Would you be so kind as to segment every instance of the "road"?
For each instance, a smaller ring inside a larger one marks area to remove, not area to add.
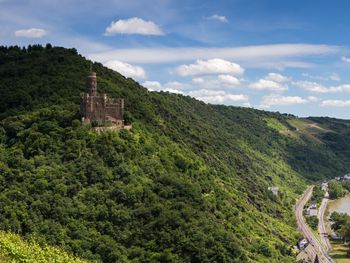
[[[329,252],[331,249],[332,248],[329,240],[325,223],[324,218],[324,216],[328,201],[329,201],[329,197],[328,193],[326,193],[324,198],[323,199],[320,207],[318,213],[318,217],[319,221],[318,230],[321,240],[321,242],[326,252]]]
[[[335,261],[330,258],[318,239],[315,236],[307,225],[303,216],[303,209],[308,200],[311,198],[312,193],[314,186],[310,186],[303,194],[299,200],[297,202],[295,208],[295,213],[299,230],[303,233],[304,237],[309,241],[309,245],[312,248],[308,250],[309,256],[313,261],[317,254],[320,262],[323,263],[335,263]]]

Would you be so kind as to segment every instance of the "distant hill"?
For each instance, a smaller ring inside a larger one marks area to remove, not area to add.
[[[303,119],[292,116],[251,109],[207,104],[190,97],[162,92],[150,92],[136,82],[98,64],[93,64],[93,70],[97,72],[98,91],[125,98],[125,120],[134,125],[131,132],[95,134],[86,126],[82,126],[79,119],[79,93],[84,90],[85,80],[91,63],[74,50],[48,45],[44,47],[36,45],[25,48],[0,46],[0,229],[18,233],[26,238],[34,237],[44,243],[57,246],[82,258],[107,262],[294,262],[292,247],[299,236],[293,214],[294,199],[305,189],[308,182],[341,175],[350,170],[350,121],[322,118]],[[267,189],[277,185],[279,194],[275,196]]]

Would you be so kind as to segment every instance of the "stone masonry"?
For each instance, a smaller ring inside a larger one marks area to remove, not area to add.
[[[81,94],[80,112],[83,124],[91,124],[94,126],[112,126],[120,128],[124,128],[124,122],[123,118],[124,108],[124,100],[120,98],[113,98],[109,97],[105,94],[97,94],[97,86],[96,73],[92,71],[88,77],[87,75],[86,88],[86,92]]]

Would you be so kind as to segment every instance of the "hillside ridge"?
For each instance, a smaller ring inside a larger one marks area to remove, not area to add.
[[[34,45],[26,48],[12,47],[0,47],[0,88],[2,95],[0,99],[0,229],[15,232],[27,238],[34,236],[46,244],[58,246],[84,259],[108,262],[294,262],[293,247],[299,235],[293,213],[294,201],[310,181],[320,180],[349,172],[350,164],[349,121],[324,118],[302,119],[292,116],[246,108],[207,104],[190,97],[164,92],[150,92],[138,83],[94,62],[92,70],[96,71],[100,90],[114,97],[125,98],[124,120],[134,125],[130,132],[126,131],[97,134],[81,123],[79,113],[79,97],[84,88],[84,82],[91,63],[72,49]],[[271,193],[268,187],[279,187],[278,196]],[[308,126],[303,130],[298,127],[313,122],[318,128]]]

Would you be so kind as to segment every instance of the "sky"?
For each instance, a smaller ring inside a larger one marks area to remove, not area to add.
[[[134,79],[147,88],[153,91],[168,91],[191,96],[209,103],[247,107],[293,114],[301,117],[312,116],[326,116],[350,119],[350,17],[347,13],[350,9],[350,1],[344,0],[197,0],[104,0],[97,1],[68,0],[0,0],[0,45],[52,44],[56,46],[73,47],[86,58],[103,64],[108,67]]]

